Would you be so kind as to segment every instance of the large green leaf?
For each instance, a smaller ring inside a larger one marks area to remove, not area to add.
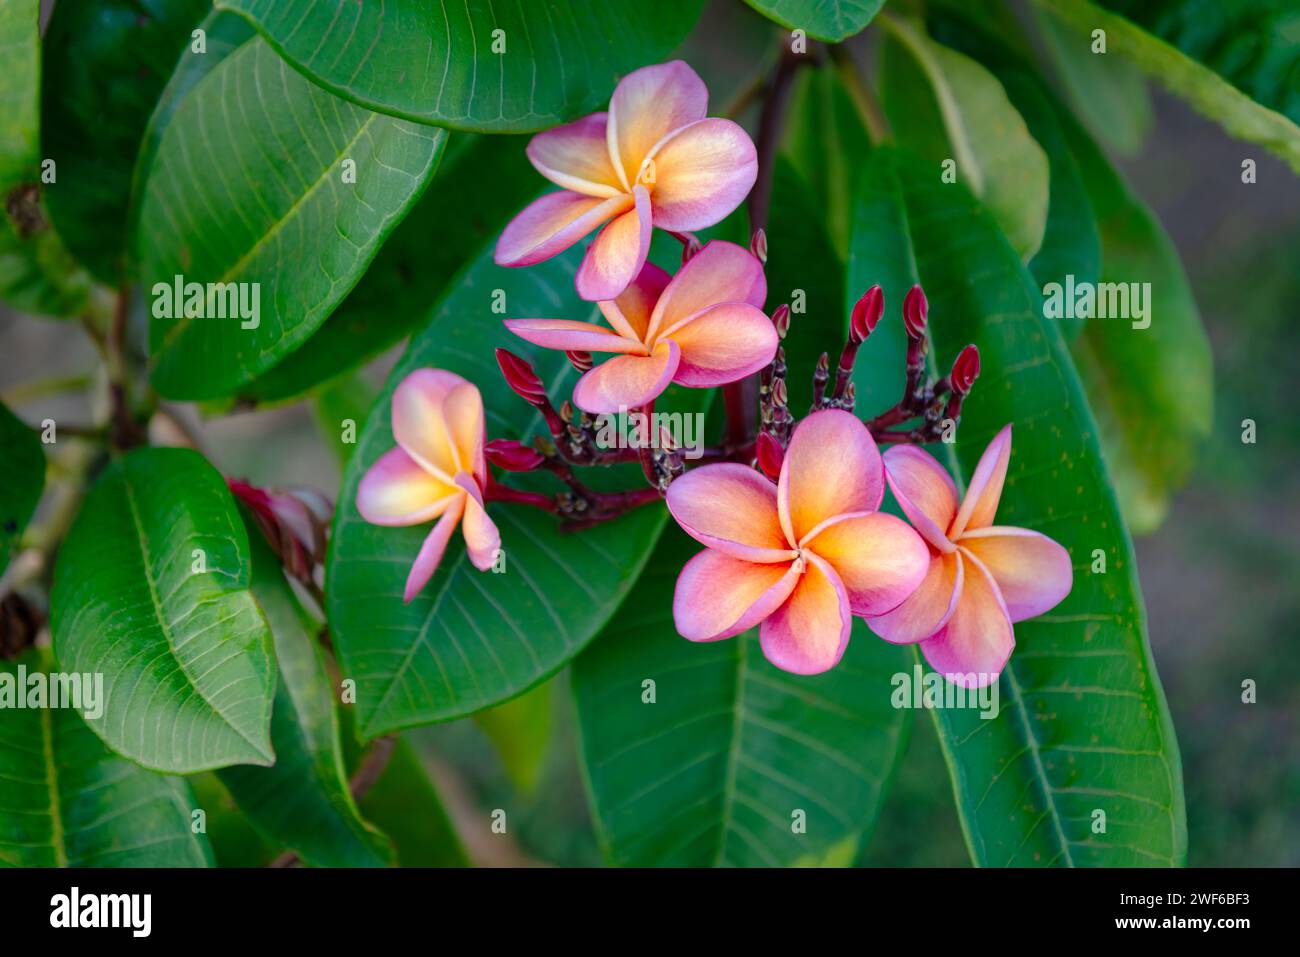
[[[57,162],[59,181],[47,194],[50,216],[70,249],[102,280],[116,286],[121,280],[127,243],[127,223],[133,169],[148,119],[177,59],[210,6],[207,0],[101,0],[94,2],[57,4],[46,30],[43,87],[43,145],[46,155]]]
[[[203,835],[193,833],[191,814],[196,805],[188,785],[181,779],[149,772],[110,752],[90,730],[76,709],[47,707],[15,708],[12,701],[5,703],[0,734],[0,867],[210,867],[212,854]],[[48,654],[32,650],[14,661],[0,660],[0,695],[7,685],[25,696],[36,674],[47,675],[54,666]],[[21,670],[27,686],[17,685]],[[49,679],[35,679],[50,688]]]
[[[0,448],[5,452],[0,457],[0,577],[4,574],[11,556],[17,549],[18,541],[40,498],[45,478],[45,461],[41,444],[35,432],[19,419],[4,405],[0,403]]]
[[[162,393],[179,398],[217,398],[252,380],[305,341],[357,282],[382,242],[427,185],[445,143],[446,133],[360,109],[323,91],[292,70],[260,39],[253,39],[228,55],[184,95],[163,130],[142,194],[138,233],[141,283],[154,297],[150,334],[155,384]],[[187,282],[238,284],[249,298],[257,282],[258,318],[166,315],[156,284],[171,285],[178,274]]]
[[[1122,155],[1133,156],[1142,148],[1153,123],[1153,110],[1144,75],[1132,62],[1093,52],[1094,41],[1090,30],[1083,30],[1064,22],[1050,10],[1031,6],[1053,66],[1060,77],[1066,95],[1072,108],[1083,120],[1091,133]]]
[[[280,677],[272,711],[271,738],[277,760],[272,767],[233,766],[217,773],[251,823],[277,843],[295,852],[305,864],[327,867],[380,867],[392,862],[392,849],[383,836],[362,820],[350,792],[345,770],[335,707],[336,696],[308,619],[288,584],[278,560],[255,525],[249,529],[252,558],[252,590],[271,627]]]
[[[786,674],[765,661],[753,633],[717,643],[693,644],[677,634],[672,621],[673,588],[679,571],[700,546],[675,528],[666,533],[634,592],[596,642],[573,664],[573,687],[578,709],[585,773],[603,851],[611,863],[627,866],[783,865],[848,865],[872,828],[886,787],[906,742],[909,712],[890,705],[891,676],[912,666],[907,651],[878,640],[857,620],[844,660],[832,671],[812,678]]]
[[[326,579],[330,626],[345,676],[357,681],[357,726],[363,738],[410,726],[461,717],[513,697],[555,672],[588,642],[630,588],[662,528],[667,510],[656,504],[579,534],[559,534],[556,518],[525,505],[491,505],[490,513],[500,530],[507,564],[504,574],[480,573],[469,563],[457,533],[435,577],[409,605],[402,602],[404,580],[430,526],[394,528],[369,525],[358,514],[354,500],[359,480],[381,454],[394,447],[390,421],[391,395],[397,383],[417,367],[450,369],[475,383],[483,393],[489,437],[527,437],[541,426],[539,416],[504,384],[492,352],[499,345],[535,360],[537,371],[558,403],[577,377],[561,352],[536,349],[506,331],[492,308],[495,290],[505,294],[506,315],[598,320],[594,306],[577,299],[572,280],[583,251],[576,250],[525,270],[496,267],[489,248],[446,294],[396,366],[360,434],[339,494]],[[645,487],[638,469],[631,467],[618,471],[621,487]],[[686,408],[698,408],[704,390],[683,390]],[[544,476],[537,487],[557,490]]]
[[[1150,283],[1148,329],[1134,329],[1130,320],[1062,316],[1058,321],[1073,346],[1075,359],[1099,428],[1102,446],[1127,525],[1136,535],[1151,531],[1163,521],[1171,494],[1182,486],[1193,463],[1196,447],[1210,430],[1213,400],[1213,369],[1208,339],[1174,246],[1149,208],[1134,194],[1080,125],[1039,79],[995,38],[967,19],[946,19],[936,24],[936,36],[952,40],[995,72],[1052,158],[1053,206],[1043,249],[1029,265],[1044,292],[1050,283],[1117,282]],[[1094,244],[1100,240],[1101,261],[1099,271]],[[1059,208],[1067,221],[1057,223]]]
[[[838,42],[864,30],[884,4],[884,0],[745,0],[749,5],[774,21],[790,29],[801,29],[809,36],[829,42]]]
[[[397,0],[370,4],[300,0],[218,0],[217,6],[246,15],[286,59],[325,88],[368,108],[419,122],[482,132],[527,132],[552,126],[603,106],[619,75],[664,58],[684,37],[699,15],[703,0],[614,0],[577,4],[543,0],[497,5],[488,0]]]
[[[36,0],[7,0],[0,8],[0,55],[5,65],[0,74],[0,211],[0,300],[23,311],[60,316],[76,314],[87,302],[91,278],[72,257],[48,221],[41,192],[40,104],[41,54],[39,27],[40,3]]]
[[[940,184],[910,157],[882,150],[865,167],[856,208],[854,246],[863,252],[850,269],[867,262],[889,292],[921,281],[930,300],[930,326],[937,350],[945,357],[970,340],[980,347],[983,373],[965,407],[955,446],[941,449],[961,477],[968,475],[989,439],[1007,422],[1014,423],[1013,452],[997,522],[1031,528],[1052,536],[1070,551],[1076,568],[1072,593],[1052,612],[1016,626],[1017,647],[999,681],[1001,709],[996,719],[982,720],[975,708],[934,710],[972,858],[980,865],[1166,865],[1183,863],[1187,848],[1180,760],[1174,733],[1149,648],[1134,555],[1098,445],[1097,431],[1060,330],[1043,316],[1033,283],[993,221],[963,188]],[[1092,832],[1096,810],[1105,811],[1106,833]],[[1099,552],[1105,560],[1105,572],[1092,571]]]
[[[1300,173],[1300,104],[1295,85],[1296,57],[1294,35],[1297,22],[1293,4],[1274,3],[1264,6],[1230,3],[1231,13],[1212,13],[1204,22],[1198,13],[1171,26],[1171,35],[1207,61],[1208,66],[1126,18],[1085,0],[1036,0],[1084,35],[1098,28],[1107,32],[1107,54],[1127,58],[1235,137],[1267,147]],[[1232,80],[1246,84],[1247,93],[1232,84]],[[1252,98],[1252,94],[1266,99],[1262,103]],[[1215,69],[1225,70],[1227,79]]]
[[[525,157],[524,144],[511,136],[475,137],[467,135],[453,137],[430,188],[393,232],[354,289],[310,339],[241,391],[243,395],[268,401],[293,396],[382,352],[420,323],[454,277],[538,191],[539,179]]]
[[[106,701],[104,715],[89,724],[112,749],[146,767],[186,773],[238,763],[270,764],[274,759],[269,733],[275,677],[268,626],[249,588],[250,563],[248,537],[221,475],[197,453],[187,449],[143,448],[113,462],[97,479],[58,555],[51,599],[51,625],[58,659],[71,671],[103,673]]]
[[[956,178],[983,201],[1013,245],[1027,261],[1038,250],[1043,239],[1049,204],[1049,165],[1046,155],[1035,141],[998,80],[975,60],[930,39],[917,24],[891,16],[884,20],[891,28],[881,52],[881,98],[897,140],[926,161],[926,170],[939,180],[941,162],[956,161]]]
[[[553,689],[555,679],[537,686],[527,692],[500,705],[475,713],[474,720],[491,742],[503,767],[515,788],[525,795],[534,795],[541,780],[552,735]]]

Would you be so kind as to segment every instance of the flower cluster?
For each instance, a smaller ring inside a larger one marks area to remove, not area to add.
[[[498,264],[521,267],[556,255],[599,227],[574,280],[580,297],[595,301],[608,326],[561,318],[511,318],[506,328],[533,346],[563,351],[582,375],[558,410],[528,361],[502,348],[496,354],[508,385],[541,414],[550,436],[526,445],[514,439],[486,440],[483,402],[476,387],[450,372],[420,368],[400,382],[391,400],[394,447],[373,464],[357,488],[357,508],[376,525],[418,525],[437,520],[415,559],[403,591],[409,603],[431,578],[458,523],[471,561],[481,571],[493,566],[501,540],[485,504],[499,500],[547,509],[573,531],[662,499],[681,528],[706,547],[681,570],[673,602],[675,627],[689,641],[716,641],[757,628],[762,651],[773,664],[794,674],[817,674],[836,666],[846,649],[855,615],[887,642],[918,643],[928,662],[955,682],[978,686],[996,678],[1014,647],[1013,623],[1045,612],[1070,592],[1070,556],[1059,544],[1031,530],[993,524],[1011,453],[1010,425],[993,438],[961,500],[951,476],[921,447],[954,429],[980,370],[978,349],[967,345],[942,379],[928,378],[928,304],[919,285],[908,292],[901,311],[908,340],[904,394],[896,405],[864,423],[853,413],[855,356],[884,315],[884,290],[873,286],[854,307],[834,375],[827,353],[813,372],[813,407],[800,423],[788,405],[783,340],[791,329],[788,306],[764,313],[766,237],[758,231],[749,249],[718,240],[702,245],[690,232],[719,222],[736,208],[756,182],[757,158],[746,132],[729,120],[707,118],[707,92],[691,68],[678,61],[635,71],[618,85],[608,111],[536,135],[527,150],[534,167],[564,190],[541,197],[506,227],[495,250]],[[689,470],[668,434],[630,449],[603,446],[591,416],[651,407],[670,384],[727,389],[728,436]],[[597,493],[581,481],[574,467],[640,462],[649,488]],[[567,487],[555,497],[508,487],[488,473],[488,462],[505,472],[549,471]],[[646,260],[655,225],[683,241],[683,264],[674,276]],[[880,511],[887,485],[908,521]]]

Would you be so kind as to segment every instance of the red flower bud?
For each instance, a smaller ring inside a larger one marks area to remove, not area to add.
[[[760,468],[767,477],[775,481],[779,478],[780,471],[784,456],[784,452],[778,440],[770,432],[761,432],[758,436],[756,446],[756,457]]]
[[[954,362],[949,378],[953,392],[959,395],[967,395],[980,373],[980,361],[978,348],[972,344],[964,348],[959,354]]]
[[[772,321],[775,326],[779,338],[784,339],[788,333],[791,321],[791,312],[788,304],[781,304],[772,315]]]
[[[537,469],[544,463],[545,457],[535,449],[513,440],[503,439],[495,439],[484,445],[484,452],[488,461],[505,471],[516,472],[525,472]]]
[[[884,302],[883,291],[879,285],[873,285],[858,301],[854,306],[851,314],[850,337],[856,342],[862,342],[869,336],[879,322],[884,310]]]
[[[495,352],[497,360],[507,384],[518,394],[531,404],[535,405],[546,400],[546,394],[541,381],[530,364],[523,359],[503,348],[497,348]]]
[[[917,339],[924,337],[926,328],[928,313],[928,303],[924,293],[919,285],[914,285],[906,295],[903,306],[903,313],[906,330],[910,338]]]
[[[751,238],[750,251],[762,264],[766,264],[768,255],[768,245],[765,231],[761,228],[755,230]]]
[[[589,352],[576,350],[566,351],[566,356],[577,371],[584,373],[590,370],[593,366],[593,358]]]

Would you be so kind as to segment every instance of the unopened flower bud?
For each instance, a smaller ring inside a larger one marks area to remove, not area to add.
[[[925,334],[928,315],[928,303],[924,293],[919,285],[914,285],[906,295],[903,306],[903,317],[908,336],[913,339],[922,339]]]
[[[784,452],[778,440],[770,432],[761,432],[758,436],[756,446],[756,456],[760,470],[771,480],[778,480],[784,456]]]
[[[559,414],[562,420],[566,423],[572,423],[574,416],[574,408],[570,400],[564,400],[559,410]]]
[[[873,285],[858,301],[854,306],[851,313],[850,336],[854,342],[862,342],[869,336],[879,322],[884,310],[884,302],[883,291],[879,285]]]
[[[972,344],[964,348],[959,354],[954,362],[949,378],[953,392],[960,395],[965,395],[969,392],[980,372],[980,360],[978,348]]]
[[[751,238],[750,251],[762,264],[766,264],[768,253],[768,246],[765,231],[761,228],[755,230]]]
[[[781,407],[785,406],[788,400],[788,396],[786,384],[784,379],[778,378],[773,381],[772,386],[772,396],[773,402],[776,407]]]
[[[703,245],[697,237],[692,234],[688,234],[683,246],[681,265],[685,265],[692,258],[702,250]]]
[[[791,320],[791,311],[788,304],[781,304],[772,315],[772,320],[777,332],[779,338],[784,339],[787,335],[789,331]]]
[[[484,454],[488,461],[505,471],[516,472],[532,471],[540,467],[546,459],[538,450],[514,440],[496,439],[487,443],[484,447]]]
[[[593,366],[593,358],[589,352],[577,350],[566,351],[566,356],[577,371],[583,373],[589,371]]]
[[[495,354],[503,375],[510,388],[531,404],[536,404],[546,399],[545,390],[540,379],[527,361],[503,348],[496,348]]]

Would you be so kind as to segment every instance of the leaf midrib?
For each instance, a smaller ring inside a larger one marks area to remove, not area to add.
[[[66,868],[68,863],[61,797],[58,784],[57,765],[54,754],[52,708],[40,708],[43,755],[49,801],[51,825],[51,846],[55,854],[56,867]]]

